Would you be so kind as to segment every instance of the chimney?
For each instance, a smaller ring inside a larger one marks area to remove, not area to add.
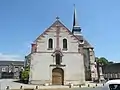
[[[31,44],[32,48],[31,49],[31,53],[35,53],[37,50],[37,45],[35,44]]]

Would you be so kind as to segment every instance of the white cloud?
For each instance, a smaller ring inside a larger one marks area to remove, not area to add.
[[[25,59],[21,59],[21,56],[17,55],[6,54],[0,53],[0,61],[23,61]]]

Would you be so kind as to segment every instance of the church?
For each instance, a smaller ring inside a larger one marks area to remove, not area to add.
[[[32,84],[37,84],[41,85],[45,84],[54,85],[66,85],[70,83],[76,85],[83,84],[86,82],[84,81],[92,80],[90,81],[97,80],[98,78],[98,77],[95,60],[95,56],[94,49],[90,44],[84,37],[81,32],[81,28],[78,23],[77,20],[76,10],[74,7],[73,20],[73,26],[72,30],[68,29],[60,20],[58,16],[55,21],[54,21],[50,27],[45,30],[44,31],[41,35],[36,38],[31,45],[31,51],[29,55],[30,59],[29,58],[30,66],[29,83]]]

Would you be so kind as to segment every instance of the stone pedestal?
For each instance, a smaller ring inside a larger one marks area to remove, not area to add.
[[[99,68],[99,82],[101,82],[105,80],[104,77],[102,70],[102,65],[100,63]]]

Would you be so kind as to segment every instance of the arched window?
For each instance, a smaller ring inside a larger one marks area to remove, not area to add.
[[[61,57],[59,53],[56,53],[55,58],[56,56],[56,64],[59,65],[61,64]]]
[[[48,47],[49,49],[53,49],[53,40],[51,39],[49,39],[48,43]]]
[[[65,49],[66,51],[67,47],[67,39],[63,39],[63,49]]]

